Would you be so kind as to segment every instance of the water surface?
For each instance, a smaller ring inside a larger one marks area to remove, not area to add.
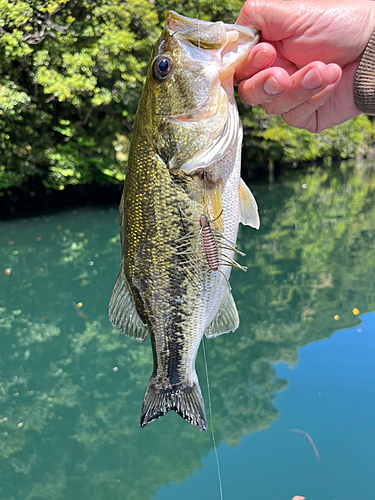
[[[223,481],[224,499],[289,500],[296,494],[319,500],[349,500],[375,497],[375,289],[374,285],[375,215],[375,174],[372,164],[344,161],[341,166],[291,174],[272,186],[252,186],[260,208],[261,230],[241,227],[239,245],[246,254],[239,262],[249,268],[246,274],[234,269],[231,282],[241,321],[238,331],[206,342],[214,426]],[[171,499],[220,500],[211,432],[199,432],[173,412],[140,430],[139,417],[144,391],[153,367],[150,340],[141,345],[116,332],[107,321],[107,302],[119,268],[120,254],[117,207],[82,210],[0,223],[0,499],[5,500],[21,499],[88,500],[167,500]],[[208,397],[202,351],[197,356],[198,373],[207,409]]]

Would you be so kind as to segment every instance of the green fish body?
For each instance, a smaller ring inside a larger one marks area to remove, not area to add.
[[[240,158],[242,139],[242,128],[233,94],[233,74],[237,65],[244,60],[258,38],[255,30],[239,26],[199,21],[168,12],[164,31],[155,45],[151,58],[147,77],[135,120],[123,195],[120,207],[122,257],[121,268],[109,303],[109,317],[112,324],[125,334],[141,342],[150,334],[154,360],[154,369],[147,387],[142,407],[140,423],[142,427],[173,409],[190,423],[203,431],[207,428],[203,401],[195,369],[195,359],[203,334],[209,337],[236,330],[240,321],[228,282],[233,261],[239,222],[259,228],[257,208],[254,198],[240,177]],[[207,227],[202,228],[202,219]]]

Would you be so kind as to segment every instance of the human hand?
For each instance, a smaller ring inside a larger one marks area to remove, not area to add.
[[[251,52],[248,59],[238,67],[235,75],[240,99],[251,105],[261,105],[268,114],[280,114],[287,123],[299,128],[304,128],[312,132],[319,132],[329,127],[343,122],[361,113],[354,103],[353,89],[355,73],[363,51],[374,30],[375,24],[375,3],[370,0],[303,0],[247,0],[242,9],[237,20],[238,24],[252,26],[261,31],[261,42]]]

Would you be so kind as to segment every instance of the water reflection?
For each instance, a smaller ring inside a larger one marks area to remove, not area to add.
[[[106,497],[147,500],[152,498],[159,487],[170,482],[181,482],[196,469],[212,447],[211,436],[188,425],[173,412],[141,430],[138,423],[143,394],[152,369],[152,356],[149,342],[139,345],[112,329],[107,320],[107,303],[117,272],[120,255],[116,209],[69,213],[0,225],[0,368],[0,498],[5,499],[100,499]],[[231,281],[241,320],[239,331],[206,342],[216,441],[236,445],[243,435],[266,429],[278,416],[274,403],[275,394],[286,389],[287,381],[278,379],[271,363],[279,361],[294,363],[298,360],[297,349],[307,343],[326,337],[339,328],[355,325],[359,321],[352,311],[355,306],[362,312],[375,309],[375,294],[372,277],[374,248],[375,214],[374,202],[375,176],[371,168],[362,168],[360,163],[347,162],[332,170],[322,168],[310,173],[297,173],[271,189],[262,186],[256,190],[262,225],[258,233],[245,228],[241,229],[240,248],[248,255],[240,261],[250,268],[246,274],[235,270]],[[197,368],[206,401],[204,366],[200,355]]]

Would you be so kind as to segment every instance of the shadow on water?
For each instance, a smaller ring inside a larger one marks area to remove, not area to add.
[[[197,431],[172,412],[141,430],[138,423],[142,398],[153,366],[150,343],[139,345],[112,329],[106,317],[107,302],[118,271],[120,255],[116,208],[62,214],[0,224],[0,497],[4,500],[19,499],[100,499],[105,497],[150,500],[159,487],[170,482],[181,482],[201,465],[201,460],[212,448],[211,434]],[[339,168],[327,170],[322,168],[310,173],[297,173],[284,183],[255,190],[261,216],[260,232],[241,228],[239,247],[248,254],[240,262],[248,266],[248,273],[234,272],[231,281],[241,320],[239,331],[206,342],[216,443],[238,444],[243,435],[266,429],[279,416],[274,404],[275,394],[286,389],[288,381],[277,378],[272,362],[298,362],[298,347],[329,336],[337,329],[352,326],[358,322],[351,309],[358,306],[363,312],[375,309],[375,295],[372,270],[375,247],[375,176],[372,168],[357,162],[343,162]],[[203,360],[200,354],[196,362],[207,406]]]

